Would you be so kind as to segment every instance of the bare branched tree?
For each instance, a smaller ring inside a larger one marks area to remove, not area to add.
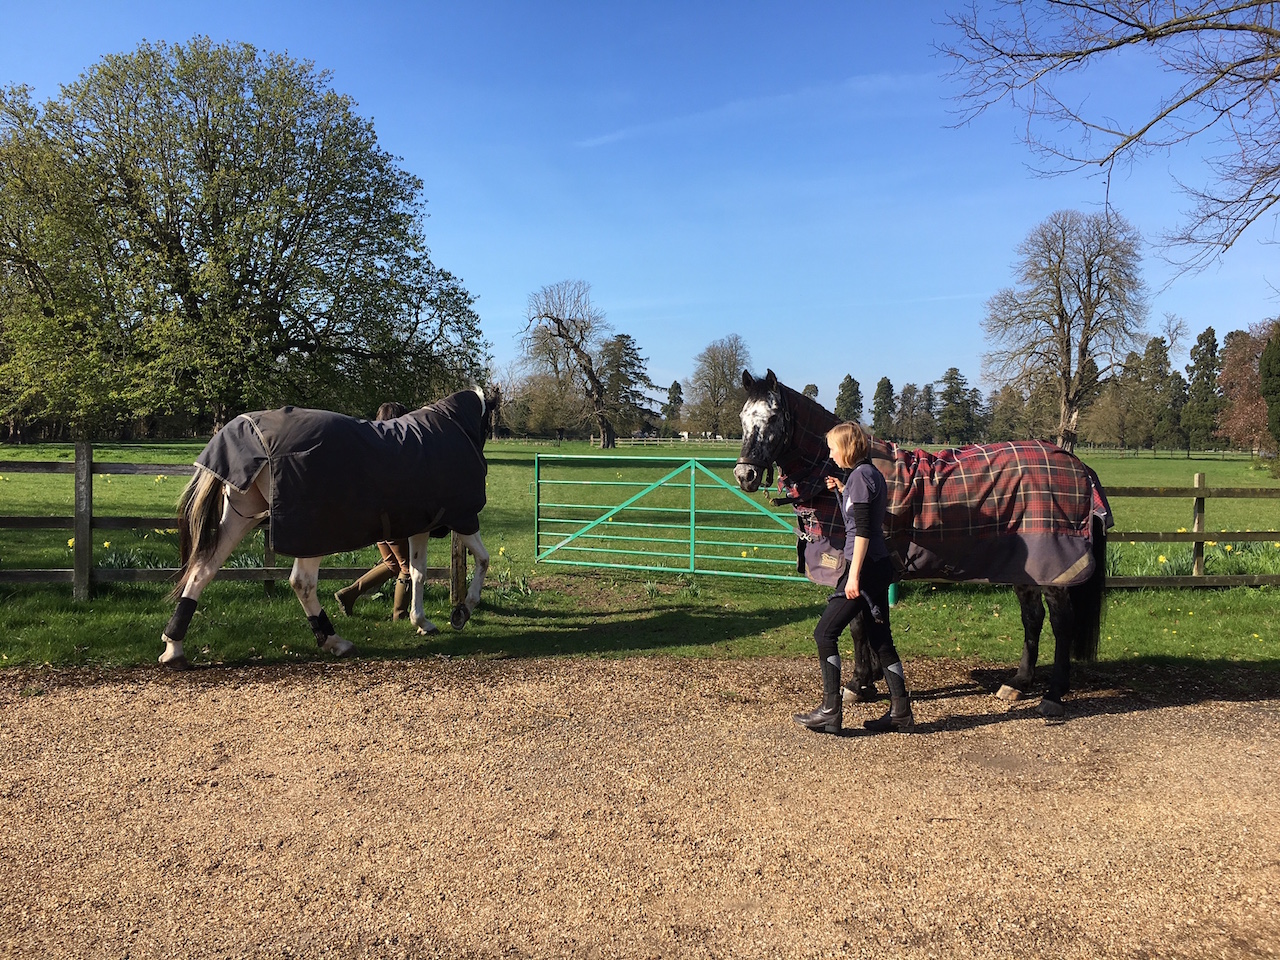
[[[687,399],[685,410],[686,421],[693,429],[715,436],[728,436],[739,430],[738,413],[745,399],[745,392],[742,386],[742,372],[750,366],[750,353],[746,343],[739,334],[731,334],[709,344],[694,360],[695,368],[685,386],[684,393]]]
[[[993,383],[1011,386],[1028,396],[1047,382],[1052,382],[1060,406],[1056,441],[1068,451],[1074,448],[1081,406],[1103,377],[1140,344],[1147,309],[1140,272],[1140,239],[1135,229],[1115,213],[1086,214],[1070,210],[1057,212],[1035,227],[1018,248],[1019,260],[1016,266],[1021,288],[1000,290],[988,303],[983,325],[993,349],[984,354],[984,368]]]
[[[542,288],[530,296],[527,311],[524,344],[526,355],[536,362],[549,362],[558,373],[571,373],[577,380],[588,409],[601,432],[602,448],[616,448],[616,430],[609,416],[605,383],[597,364],[601,344],[609,329],[604,314],[591,303],[589,283],[565,280]]]
[[[1065,169],[1098,166],[1109,171],[1116,162],[1132,160],[1205,135],[1219,146],[1218,152],[1206,161],[1211,169],[1210,183],[1201,189],[1179,184],[1195,203],[1182,227],[1166,238],[1185,267],[1200,267],[1219,256],[1280,199],[1280,120],[1274,84],[1280,74],[1280,6],[1263,0],[985,0],[947,18],[963,39],[939,47],[955,64],[954,74],[966,84],[959,97],[965,121],[1006,100],[1027,115],[1027,144]],[[1152,58],[1167,79],[1166,88],[1131,121],[1115,120],[1079,78],[1119,56]]]

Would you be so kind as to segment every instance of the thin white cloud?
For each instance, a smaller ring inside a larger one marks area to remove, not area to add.
[[[931,74],[871,74],[852,77],[836,84],[806,88],[798,91],[768,96],[735,100],[707,110],[626,127],[601,135],[577,141],[575,145],[581,148],[595,148],[619,142],[666,135],[683,131],[746,123],[761,117],[783,112],[794,113],[810,108],[878,102],[888,96],[915,90],[935,79]]]

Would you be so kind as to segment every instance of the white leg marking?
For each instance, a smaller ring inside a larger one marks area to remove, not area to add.
[[[222,511],[219,523],[216,549],[205,557],[192,557],[189,562],[187,576],[179,597],[197,600],[233,551],[259,520],[256,515],[267,509],[268,504],[254,485],[245,495],[224,486]],[[165,649],[158,659],[161,664],[184,658],[184,642],[172,640],[164,636]]]
[[[308,617],[318,616],[322,611],[322,606],[318,598],[318,575],[322,558],[296,558],[290,576],[290,583],[304,610]],[[321,649],[340,657],[349,654],[355,646],[335,632],[320,643]]]
[[[419,635],[433,635],[439,633],[439,628],[432,622],[425,618],[423,598],[427,563],[427,548],[430,538],[428,534],[419,534],[409,537],[410,563],[410,571],[412,586],[410,620],[418,629]]]

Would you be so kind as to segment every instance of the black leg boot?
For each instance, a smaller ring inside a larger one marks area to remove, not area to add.
[[[907,691],[901,663],[897,662],[884,668],[885,679],[890,689],[891,704],[890,709],[882,717],[864,722],[864,728],[873,733],[890,732],[910,733],[914,731],[915,723],[910,696]]]
[[[823,703],[809,713],[797,714],[792,717],[795,721],[809,729],[820,732],[839,734],[842,728],[843,699],[841,693],[839,656],[822,660],[823,692]]]

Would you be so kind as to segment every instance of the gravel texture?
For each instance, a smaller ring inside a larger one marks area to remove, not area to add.
[[[797,727],[790,714],[818,700],[815,660],[722,662],[658,659],[430,661],[349,662],[271,669],[97,672],[0,672],[0,955],[28,957],[877,957],[1275,957],[1280,951],[1280,706],[1274,697],[1136,693],[1108,675],[1074,695],[1067,722],[1044,722],[1029,703],[1007,704],[989,695],[997,676],[979,665],[935,660],[908,665],[920,725],[915,735],[823,737]],[[880,712],[880,706],[848,706],[847,726]]]

